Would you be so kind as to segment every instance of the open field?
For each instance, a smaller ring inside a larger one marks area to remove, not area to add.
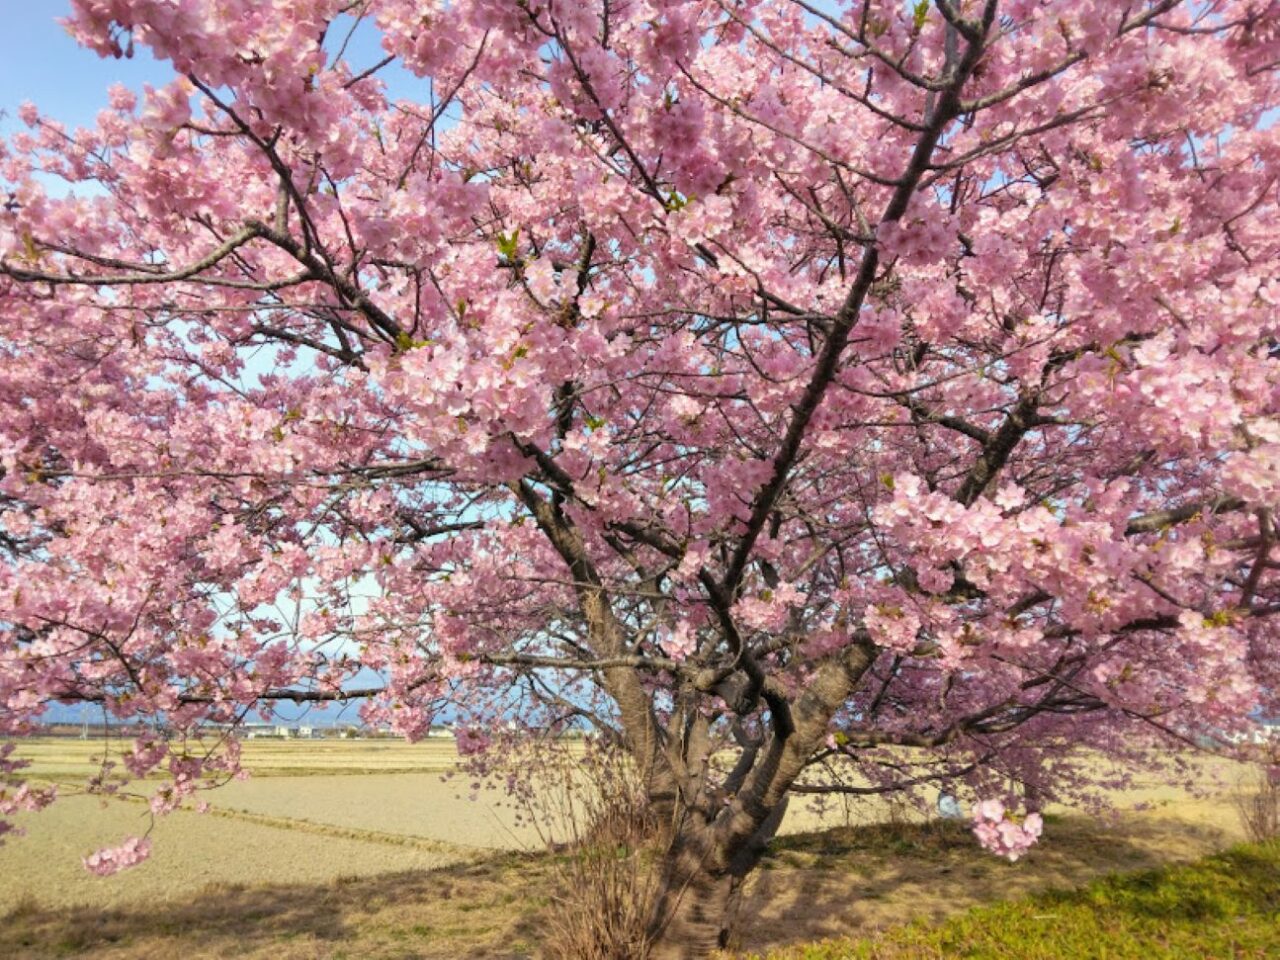
[[[424,740],[413,744],[397,739],[264,739],[243,741],[243,764],[259,776],[298,776],[332,774],[348,775],[372,773],[439,773],[455,768],[457,756],[453,740],[445,738]],[[19,740],[19,755],[31,761],[30,775],[56,780],[88,777],[99,770],[104,752],[115,757],[120,751],[119,741],[46,737]]]
[[[103,960],[224,960],[406,960],[410,958],[525,958],[535,956],[547,925],[541,915],[559,889],[554,854],[503,853],[436,869],[341,877],[325,882],[218,884],[161,903],[55,908],[27,899],[0,921],[0,956],[21,960],[82,956]],[[893,928],[915,917],[933,922],[997,900],[1080,883],[1111,872],[1146,868],[1212,851],[1230,838],[1219,831],[1159,817],[1130,817],[1109,828],[1087,819],[1054,817],[1046,841],[1019,864],[1009,864],[978,851],[963,825],[877,825],[795,835],[776,842],[748,894],[739,950],[756,953],[787,949],[797,942]],[[783,953],[784,957],[835,960],[846,953]],[[952,956],[936,952],[887,954],[895,958]],[[1037,957],[1074,957],[1080,954],[1041,952]],[[985,955],[1022,959],[1023,954],[995,953]]]
[[[473,860],[495,848],[524,848],[538,845],[537,832],[516,824],[516,811],[490,790],[471,801],[472,783],[447,773],[456,769],[458,759],[452,741],[332,740],[296,741],[253,740],[245,743],[245,764],[255,775],[203,795],[210,801],[209,813],[182,810],[152,822],[144,803],[66,795],[46,811],[17,818],[27,835],[0,846],[0,910],[28,897],[50,904],[90,904],[108,906],[188,896],[211,883],[313,883],[432,868]],[[29,777],[71,785],[100,768],[101,742],[45,739],[22,742],[18,754],[32,761]],[[105,880],[91,876],[79,864],[84,854],[150,828],[155,853],[143,866]],[[146,782],[130,788],[145,793]]]
[[[69,795],[45,812],[20,819],[29,834],[0,846],[0,912],[15,911],[0,927],[0,956],[39,957],[91,952],[94,957],[271,958],[528,956],[536,947],[555,857],[535,852],[541,841],[500,792],[481,790],[473,801],[468,778],[448,775],[457,761],[452,742],[334,741],[248,741],[244,757],[254,776],[208,794],[210,813],[182,811],[154,822],[154,856],[136,869],[105,880],[88,875],[78,861],[89,850],[147,830],[149,821],[144,804]],[[1053,818],[1042,844],[1014,866],[980,852],[963,826],[891,822],[892,810],[875,799],[818,816],[799,804],[790,810],[781,836],[746,892],[741,948],[755,951],[923,918],[934,921],[994,900],[1052,886],[1073,886],[1105,872],[1143,868],[1205,855],[1242,838],[1229,797],[1192,798],[1153,780],[1126,794],[1124,803],[1152,805],[1112,823],[1062,815]],[[93,741],[24,741],[20,752],[34,761],[31,776],[70,783],[92,769]],[[1203,761],[1203,776],[1230,785],[1240,774],[1231,765]]]

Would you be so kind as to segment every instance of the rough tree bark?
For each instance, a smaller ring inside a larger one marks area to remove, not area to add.
[[[750,837],[731,848],[713,825],[697,819],[679,831],[671,846],[660,881],[653,917],[654,960],[682,960],[705,956],[714,949],[726,947],[737,924],[744,880],[755,868],[781,823],[787,806],[785,797]]]
[[[674,826],[672,842],[664,864],[652,925],[654,960],[696,960],[725,945],[736,921],[736,908],[744,879],[753,871],[780,825],[786,810],[788,791],[815,750],[823,744],[830,719],[871,668],[878,651],[867,636],[858,633],[840,658],[827,663],[816,673],[806,691],[791,704],[780,698],[771,700],[772,730],[743,775],[729,777],[729,786],[742,785],[732,796],[707,797],[694,809],[688,809]]]

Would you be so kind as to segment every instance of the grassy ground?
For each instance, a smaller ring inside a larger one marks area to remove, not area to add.
[[[971,960],[1152,960],[1205,960],[1209,958],[1272,958],[1280,956],[1280,841],[1264,845],[1244,845],[1190,864],[1104,878],[1075,891],[1053,891],[978,908],[940,924],[915,923],[891,929],[873,938],[811,944],[770,953],[767,960],[920,960],[944,957]]]
[[[144,804],[68,795],[43,813],[19,818],[30,834],[0,845],[0,958],[154,958],[274,960],[434,957],[523,957],[535,954],[546,925],[544,911],[559,882],[554,856],[525,852],[539,847],[537,832],[517,823],[498,793],[481,791],[475,801],[467,777],[443,778],[457,761],[452,742],[335,741],[248,741],[244,753],[254,778],[208,793],[209,814],[181,811],[154,823],[152,860],[113,878],[95,878],[80,867],[80,856],[150,827]],[[801,942],[898,927],[909,919],[938,923],[974,907],[1053,887],[1071,887],[1108,872],[1148,868],[1204,856],[1241,839],[1230,798],[1193,799],[1152,778],[1129,791],[1122,802],[1150,804],[1155,809],[1106,822],[1060,815],[1051,819],[1043,842],[1023,861],[1013,866],[979,851],[964,825],[891,822],[894,811],[874,801],[817,816],[798,804],[789,810],[783,833],[747,887],[738,949],[759,954]],[[36,777],[68,785],[92,769],[103,746],[92,741],[24,741]],[[1239,772],[1207,764],[1204,782],[1232,782]]]
[[[243,960],[398,960],[405,958],[520,958],[536,956],[546,927],[545,911],[558,883],[556,855],[506,853],[435,869],[343,877],[323,883],[213,884],[195,895],[158,902],[56,909],[27,899],[0,920],[0,956],[21,960],[89,956],[97,960],[213,960],[233,956]],[[1179,821],[1146,816],[1127,819],[1109,827],[1081,818],[1052,818],[1044,842],[1025,860],[1011,865],[979,851],[962,824],[884,824],[791,836],[775,841],[747,897],[740,950],[757,954],[795,943],[879,927],[892,928],[910,918],[944,916],[1002,897],[1082,881],[1114,871],[1159,863],[1173,852],[1196,853],[1223,841],[1223,835]],[[883,954],[886,958],[963,956],[922,946],[920,951]],[[813,948],[812,960],[842,958],[846,944]],[[928,931],[911,933],[923,944]],[[1044,953],[1026,956],[1090,956]]]
[[[1132,813],[1112,822],[1074,816],[1050,815],[1042,842],[1024,859],[1012,864],[979,850],[966,824],[880,824],[815,832],[775,839],[768,857],[748,883],[737,949],[759,952],[805,941],[891,927],[914,919],[936,923],[983,904],[1055,887],[1073,887],[1108,873],[1154,868],[1170,862],[1196,859],[1239,841],[1241,834],[1218,807],[1207,804],[1183,806],[1177,816]]]

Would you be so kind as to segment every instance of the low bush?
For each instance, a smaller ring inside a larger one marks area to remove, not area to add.
[[[1246,834],[1256,844],[1280,838],[1280,765],[1274,766],[1260,766],[1251,782],[1245,784],[1236,796],[1237,811]]]
[[[647,960],[651,944],[649,926],[658,890],[654,850],[662,842],[660,829],[647,806],[641,785],[624,758],[607,752],[589,751],[586,756],[572,759],[560,789],[544,792],[539,818],[565,840],[550,845],[555,857],[550,870],[551,894],[545,916],[547,927],[542,956],[547,960]]]

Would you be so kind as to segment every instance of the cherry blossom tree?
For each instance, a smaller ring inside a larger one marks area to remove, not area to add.
[[[775,831],[789,798],[958,791],[978,800],[978,838],[1016,857],[1036,838],[1044,801],[1092,802],[1145,764],[1175,764],[1187,743],[1223,743],[1278,706],[1280,370],[1280,125],[1280,2],[1262,0],[74,0],[69,30],[103,57],[149,48],[174,78],[140,97],[117,87],[93,129],[71,130],[26,104],[23,129],[0,147],[0,733],[20,734],[53,702],[95,703],[109,716],[163,722],[171,737],[140,737],[124,760],[162,814],[239,769],[235,736],[209,736],[279,702],[362,701],[365,717],[415,738],[446,708],[460,719],[460,747],[483,756],[510,717],[530,736],[584,724],[628,752],[672,838],[655,925],[659,956],[701,956],[723,936],[738,888]],[[46,804],[5,752],[0,812]],[[133,839],[86,862],[104,873],[145,857],[148,842]],[[348,33],[377,29],[386,58],[349,63]],[[417,76],[416,98],[391,99],[380,75],[395,64]]]

